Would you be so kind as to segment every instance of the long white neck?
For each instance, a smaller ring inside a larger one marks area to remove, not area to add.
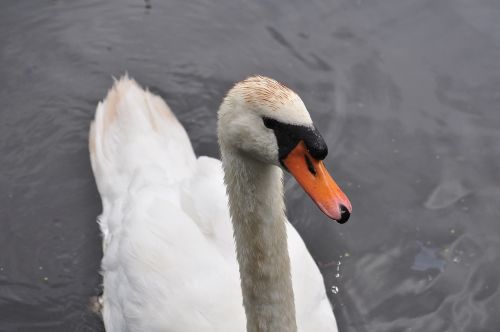
[[[235,239],[240,272],[243,302],[247,318],[247,332],[254,332],[293,332],[297,331],[295,315],[295,309],[287,245],[285,208],[283,198],[282,172],[280,168],[257,161],[221,144],[222,158]]]

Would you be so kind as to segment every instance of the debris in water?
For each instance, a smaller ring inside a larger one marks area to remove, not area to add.
[[[102,311],[102,298],[99,296],[91,296],[89,300],[89,307],[90,311],[98,315],[100,315]]]

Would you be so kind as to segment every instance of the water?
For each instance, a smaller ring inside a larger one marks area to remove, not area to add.
[[[332,301],[341,332],[367,331],[492,332],[500,330],[500,205],[500,23],[500,3],[494,0],[466,1],[369,0],[299,1],[278,4],[227,0],[208,5],[205,1],[66,1],[60,0],[22,1],[4,0],[0,6],[0,247],[0,331],[103,331],[101,322],[89,309],[92,297],[99,293],[100,236],[94,219],[101,209],[87,154],[87,131],[96,104],[112,83],[111,77],[126,72],[164,97],[186,127],[198,153],[216,157],[215,112],[226,90],[236,81],[256,72],[279,79],[299,92],[328,143],[331,152],[326,163],[353,203],[354,213],[347,225],[330,224],[290,178],[286,179],[288,213],[324,273],[326,287]]]

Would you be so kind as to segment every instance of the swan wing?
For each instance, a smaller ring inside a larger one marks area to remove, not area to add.
[[[117,331],[244,331],[245,321],[236,262],[230,263],[220,252],[214,242],[183,208],[179,194],[184,183],[173,185],[161,183],[133,189],[123,203],[122,228],[113,235],[105,251],[102,264],[104,276],[103,315],[108,331],[116,331],[108,327],[118,323]]]
[[[103,299],[103,317],[107,331],[243,331],[245,323],[238,272],[232,239],[224,185],[219,161],[209,158],[196,159],[186,132],[161,98],[141,88],[131,78],[123,77],[115,83],[103,102],[99,103],[90,133],[90,153],[92,166],[103,205],[103,214],[98,218],[103,236],[103,252],[102,269],[104,288]]]
[[[287,228],[288,244],[291,266],[292,283],[294,292],[297,324],[298,331],[337,332],[337,325],[330,302],[326,294],[323,277],[317,265],[314,261],[301,237],[293,226],[287,222]]]

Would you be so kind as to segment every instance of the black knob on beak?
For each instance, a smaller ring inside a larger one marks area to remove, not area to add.
[[[340,205],[341,218],[337,221],[341,224],[343,224],[347,222],[350,216],[350,212],[348,210],[344,205]]]

